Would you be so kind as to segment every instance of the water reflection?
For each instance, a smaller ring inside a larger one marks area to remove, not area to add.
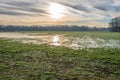
[[[52,42],[53,40],[53,45],[58,46],[60,45],[60,40],[59,36],[55,35],[56,36],[53,36]]]
[[[74,49],[82,49],[97,48],[120,48],[120,40],[118,39],[119,40],[110,39],[106,40],[98,37],[94,38],[90,36],[84,35],[86,36],[80,37],[67,37],[63,35],[60,34],[56,35],[58,34],[54,35],[53,34],[51,35],[47,35],[39,34],[39,35],[36,33],[37,34],[31,33],[32,34],[26,33],[25,34],[16,32],[15,34],[15,32],[9,33],[5,32],[1,32],[0,34],[0,38],[4,38],[13,39],[13,41],[17,41],[23,43],[38,44],[46,44],[58,46],[63,46],[68,47]]]

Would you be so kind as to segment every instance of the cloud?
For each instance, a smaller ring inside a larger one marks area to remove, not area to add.
[[[65,4],[63,2],[63,6],[64,5],[67,7],[74,8],[72,9],[83,11],[87,12],[91,12],[91,10],[83,5],[81,4],[82,5],[77,5]]]
[[[114,0],[114,1],[113,5],[118,6],[120,6],[120,0]]]
[[[85,0],[73,0],[69,1],[61,0],[56,0],[53,2],[57,2],[67,7],[80,11],[91,12],[91,9],[87,6],[89,5],[83,4],[84,2],[85,4]],[[81,3],[81,2],[82,2],[82,3]]]
[[[30,18],[31,18],[31,22],[35,20],[39,20],[44,23],[51,23],[51,24],[53,23],[49,16],[50,15],[48,11],[50,1],[51,2],[55,2],[60,4],[65,7],[66,12],[64,13],[65,19],[61,19],[63,20],[61,23],[63,22],[67,24],[75,24],[79,25],[84,24],[88,25],[87,23],[89,22],[90,25],[90,21],[93,26],[95,21],[95,27],[98,23],[99,27],[101,22],[101,25],[107,25],[109,20],[114,17],[120,16],[120,0],[0,0],[0,16],[6,15],[10,17],[17,17],[16,20],[18,17],[18,23],[20,18],[21,17],[24,16],[24,17],[26,16]],[[25,19],[23,19],[24,23],[26,22]],[[1,21],[2,21],[2,17],[0,20]],[[11,22],[12,24],[12,19]],[[21,16],[19,17],[17,16]],[[67,21],[68,19],[68,23]],[[29,21],[28,23],[30,23]],[[49,19],[49,22],[48,21]]]
[[[0,14],[9,15],[17,16],[16,15],[18,16],[19,15],[31,15],[26,13],[17,12],[13,11],[15,12],[11,11],[0,11]]]
[[[94,8],[99,9],[105,11],[109,11],[113,10],[113,7],[108,5],[95,5]]]
[[[19,1],[9,2],[11,1],[2,2],[0,3],[0,7],[1,11],[0,9],[0,14],[9,15],[17,15],[17,12],[19,16],[20,15],[22,15],[26,14],[24,15],[28,14],[28,16],[32,14],[35,15],[33,14],[38,15],[42,15],[43,17],[43,15],[48,13],[46,11],[41,9],[42,8],[37,8],[36,5],[37,3],[32,1],[32,2],[21,1],[17,0]],[[40,6],[38,7],[40,7],[44,6],[42,5]],[[21,11],[19,12],[17,11]]]

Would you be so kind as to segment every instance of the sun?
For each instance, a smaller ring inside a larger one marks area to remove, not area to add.
[[[55,20],[62,18],[64,15],[65,10],[64,6],[58,3],[52,3],[54,2],[50,3],[50,5],[48,9],[49,13],[51,18]]]

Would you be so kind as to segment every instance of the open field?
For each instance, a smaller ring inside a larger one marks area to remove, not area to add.
[[[12,33],[13,32],[9,33],[3,33],[5,32],[1,33],[0,32],[0,37],[2,38],[6,38],[23,43],[41,44],[44,44],[63,46],[74,49],[81,49],[96,48],[120,48],[120,34],[118,33],[101,32],[26,32],[20,33],[16,32]]]
[[[0,35],[0,80],[120,80],[120,33],[99,32],[11,32],[1,32]]]

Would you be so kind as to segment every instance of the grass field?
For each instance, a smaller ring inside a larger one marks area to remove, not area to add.
[[[64,42],[64,40],[63,43],[65,43],[76,42],[78,41],[78,44],[84,44],[79,41],[86,39],[85,40],[87,41],[83,42],[86,44],[84,48],[80,48],[75,49],[71,47],[64,45],[59,46],[51,45],[48,43],[41,44],[27,43],[23,43],[18,40],[18,37],[17,40],[12,36],[10,36],[14,38],[1,37],[0,40],[0,80],[120,80],[120,33],[100,32],[20,32],[18,33],[25,34],[24,37],[19,37],[20,40],[25,39],[26,35],[26,34],[31,36],[34,38],[30,38],[28,35],[26,40],[36,39],[39,40],[43,39],[44,41],[43,37],[39,39],[35,36],[43,35],[47,36],[58,35],[64,38],[61,38],[62,40],[66,39],[71,41]],[[102,47],[86,47],[86,46],[94,44],[93,41],[89,42],[88,40],[94,40],[95,43],[95,40],[98,44],[102,43],[102,46],[106,41],[107,45],[107,49],[106,46]],[[109,44],[114,43],[110,46],[114,45],[113,47],[109,47],[108,43],[107,43],[109,40]],[[100,37],[101,42],[97,42],[96,40]],[[49,39],[44,39],[49,41],[52,38],[47,38]]]

